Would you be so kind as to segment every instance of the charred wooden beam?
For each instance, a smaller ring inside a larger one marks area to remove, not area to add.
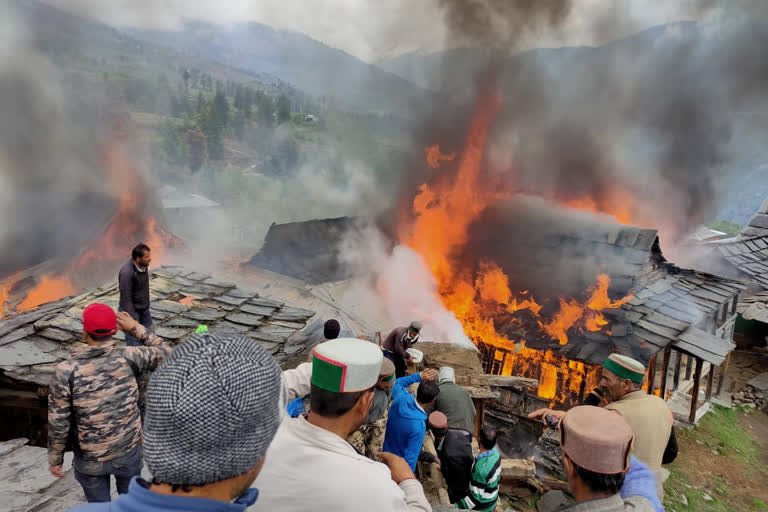
[[[680,351],[675,351],[676,355],[676,360],[674,373],[673,380],[673,391],[677,391],[679,387],[680,376],[681,368],[681,364],[683,355]]]
[[[656,360],[656,353],[649,359],[648,376],[648,388],[647,390],[648,394],[653,394],[655,387]]]
[[[695,424],[696,415],[698,402],[698,395],[700,388],[700,383],[702,371],[703,364],[703,360],[699,358],[696,358],[696,368],[695,370],[693,388],[691,394],[691,407],[689,417],[689,421],[691,424]],[[690,362],[690,356],[689,359]]]
[[[689,380],[691,379],[692,371],[692,363],[691,365],[692,360],[692,356],[688,355],[686,355],[686,367],[685,380]]]
[[[515,376],[487,375],[483,377],[486,383],[478,382],[478,386],[484,384],[489,386],[505,388],[521,388],[523,387],[538,388],[539,384],[538,380],[530,378]],[[480,380],[483,378],[476,378],[474,377],[470,379],[474,383],[475,380]]]
[[[666,396],[667,386],[667,380],[671,355],[671,347],[667,346],[664,351],[663,361],[662,368],[662,375],[660,387],[660,395],[663,400]]]

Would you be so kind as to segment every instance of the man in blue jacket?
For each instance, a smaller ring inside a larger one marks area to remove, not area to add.
[[[433,369],[428,369],[419,373],[397,379],[394,386],[392,395],[393,399],[387,422],[383,451],[403,457],[414,472],[426,431],[426,421],[428,416],[424,409],[434,402],[440,391],[437,381],[437,371]],[[414,383],[420,383],[415,397],[409,393],[407,388]]]

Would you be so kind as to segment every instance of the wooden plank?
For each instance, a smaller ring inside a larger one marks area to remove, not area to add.
[[[485,380],[485,384],[489,386],[501,387],[506,388],[510,387],[515,388],[529,387],[534,388],[538,388],[539,382],[535,379],[528,378],[517,376],[485,375],[479,378],[474,377],[469,380],[474,384],[476,379],[480,381]],[[477,385],[482,385],[482,382],[478,382]]]
[[[692,371],[692,358],[691,356],[686,354],[686,367],[685,380],[689,380],[691,379]]]
[[[676,356],[676,360],[674,373],[673,380],[673,391],[677,391],[679,387],[681,367],[682,357],[683,359],[683,355],[680,351],[675,351]]]
[[[678,331],[682,331],[686,329],[690,326],[690,322],[681,321],[657,311],[650,315],[646,316],[644,320],[658,325]]]
[[[663,337],[672,339],[676,338],[680,330],[662,326],[648,321],[648,316],[635,324],[651,332]]]
[[[653,394],[655,387],[656,360],[656,353],[650,359],[648,365],[648,394]]]
[[[678,336],[678,340],[688,344],[692,345],[702,351],[714,354],[723,358],[736,347],[731,341],[722,339],[696,328],[692,327],[687,330]]]
[[[501,478],[521,479],[534,478],[536,474],[536,469],[533,457],[526,459],[501,459]]]
[[[715,369],[716,367],[710,363],[709,374],[708,374],[706,394],[706,401],[710,403],[711,399],[713,389]]]
[[[730,360],[731,356],[731,353],[729,353],[724,362],[720,367],[720,374],[717,389],[717,394],[720,395],[722,391],[723,385]]]
[[[691,397],[691,407],[689,417],[689,421],[691,424],[695,424],[696,415],[698,402],[698,395],[700,387],[701,374],[702,372],[703,360],[699,358],[696,358],[696,367],[694,377],[694,382]]]
[[[667,389],[667,379],[670,361],[671,355],[671,347],[667,346],[664,351],[662,370],[662,375],[660,387],[660,394],[661,398],[665,398]]]

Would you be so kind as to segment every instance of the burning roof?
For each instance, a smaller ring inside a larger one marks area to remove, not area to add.
[[[713,243],[722,257],[744,275],[762,287],[768,288],[768,198],[762,204],[757,213],[743,229],[738,237],[718,241]]]
[[[180,343],[200,324],[208,325],[209,329],[235,331],[247,335],[267,349],[279,363],[304,350],[307,337],[297,333],[303,329],[315,312],[288,306],[282,302],[264,297],[255,292],[240,289],[233,283],[216,280],[209,275],[178,267],[161,267],[151,271],[150,284],[154,329],[158,335],[174,343]],[[46,304],[9,318],[0,322],[0,368],[4,378],[23,383],[47,385],[57,363],[68,356],[68,345],[82,338],[81,314],[85,306],[92,302],[102,302],[114,308],[118,307],[119,293],[117,282],[84,292],[78,296]],[[118,333],[117,338],[124,339],[123,333]]]

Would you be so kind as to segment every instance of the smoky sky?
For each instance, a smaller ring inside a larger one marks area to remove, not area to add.
[[[544,26],[555,29],[568,18],[569,2],[445,1],[440,2],[452,39],[481,43],[485,49],[454,50],[431,62],[431,87],[447,95],[453,103],[443,102],[416,129],[422,143],[442,143],[443,151],[460,151],[475,101],[489,90],[499,91],[503,99],[503,110],[493,125],[484,168],[489,184],[501,177],[506,189],[562,200],[592,198],[598,204],[619,193],[631,198],[635,223],[662,231],[662,246],[677,242],[698,225],[712,219],[728,181],[740,171],[731,159],[740,153],[740,141],[732,135],[755,113],[765,112],[768,89],[768,64],[759,54],[768,46],[768,25],[764,22],[768,4],[699,2],[694,6],[708,21],[675,23],[650,29],[597,47],[557,48],[515,52],[516,38]],[[636,23],[633,11],[607,7],[593,19],[594,30],[609,33]],[[441,178],[452,172],[448,164],[438,174]],[[436,174],[428,169],[423,176],[430,180]],[[511,32],[498,27],[519,27]]]

